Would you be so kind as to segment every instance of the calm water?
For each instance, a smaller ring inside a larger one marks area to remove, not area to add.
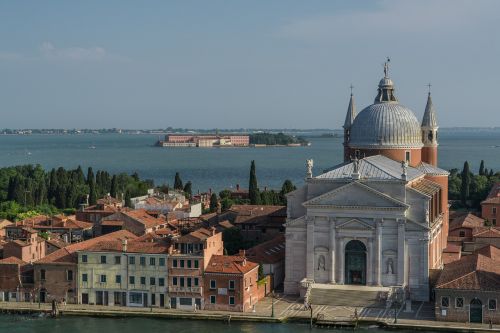
[[[56,319],[32,318],[21,316],[0,316],[0,332],[17,333],[65,333],[69,332],[74,333],[110,333],[114,332],[127,333],[147,332],[148,333],[185,333],[189,332],[204,333],[275,333],[330,332],[344,332],[339,330],[329,330],[314,328],[311,330],[307,324],[275,324],[253,323],[232,323],[228,325],[221,322],[193,320],[194,321],[182,320],[152,319],[136,318],[127,318],[123,319],[111,318],[71,317],[65,317]],[[366,333],[375,329],[359,329],[355,332]],[[384,331],[376,329],[379,333]]]
[[[154,179],[156,184],[167,183],[172,184],[175,172],[180,171],[183,181],[192,180],[194,189],[204,191],[210,188],[217,190],[238,184],[247,187],[250,161],[256,160],[259,187],[280,187],[284,179],[290,178],[294,183],[300,184],[305,174],[305,160],[313,157],[315,174],[342,161],[342,138],[311,138],[312,146],[308,147],[244,148],[160,148],[151,146],[158,138],[154,135],[125,135],[113,134],[95,135],[65,135],[57,136],[43,135],[21,136],[0,136],[0,166],[9,166],[30,163],[38,163],[47,168],[62,166],[73,169],[79,165],[85,168],[91,165],[94,169],[105,169],[111,172],[138,172],[141,177]],[[439,162],[443,169],[461,168],[466,158],[476,172],[481,159],[486,160],[486,167],[500,170],[500,131],[492,132],[470,132],[440,133]]]

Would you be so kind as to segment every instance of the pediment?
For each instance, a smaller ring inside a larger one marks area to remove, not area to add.
[[[409,207],[408,205],[366,185],[359,182],[352,182],[343,186],[311,199],[302,204],[306,207],[315,207],[320,206],[333,207],[357,207],[376,208],[405,209]]]
[[[375,228],[374,227],[367,223],[357,219],[352,219],[348,221],[343,223],[336,226],[336,228],[341,229],[361,230],[372,230]]]
[[[304,228],[306,224],[305,217],[306,216],[301,216],[301,217],[295,219],[289,220],[285,223],[285,227],[295,227],[304,226]]]

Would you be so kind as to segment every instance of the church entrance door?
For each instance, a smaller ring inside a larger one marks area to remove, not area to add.
[[[346,244],[345,249],[345,278],[346,284],[361,285],[366,285],[366,248],[362,241],[356,240],[351,240]]]
[[[471,301],[470,306],[470,322],[473,323],[482,323],[483,321],[482,308],[482,304],[480,300],[476,298]]]

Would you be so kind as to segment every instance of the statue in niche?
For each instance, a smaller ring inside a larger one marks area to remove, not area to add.
[[[391,259],[390,257],[387,261],[387,272],[385,273],[390,274],[394,274],[394,265],[392,257]]]
[[[324,271],[326,270],[325,263],[325,259],[324,255],[320,255],[318,258],[318,266],[317,270],[324,270]]]
[[[312,178],[312,171],[314,164],[313,159],[307,159],[306,162],[306,166],[307,170],[306,175],[307,178]]]

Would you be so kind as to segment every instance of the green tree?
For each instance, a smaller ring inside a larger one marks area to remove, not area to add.
[[[259,191],[257,183],[256,170],[255,162],[253,159],[251,162],[249,181],[249,194],[250,204],[255,205],[261,204],[260,203],[260,198]]]
[[[180,176],[179,172],[176,172],[174,182],[174,189],[181,191],[183,190],[183,184],[181,179]]]
[[[485,175],[485,171],[484,160],[481,160],[479,170],[479,175],[481,176]]]
[[[258,279],[259,281],[263,279],[265,277],[264,272],[263,265],[261,264],[259,264],[258,273]]]
[[[111,180],[111,183],[110,194],[112,197],[117,198],[117,194],[118,190],[117,186],[118,186],[117,182],[117,178],[114,174]]]
[[[234,203],[230,198],[226,197],[225,196],[222,200],[221,198],[221,209],[222,211],[226,211],[229,210]]]
[[[291,192],[295,190],[296,188],[291,181],[292,180],[286,179],[288,180],[285,180],[282,186],[280,193],[280,204],[285,205],[287,204],[286,195],[286,194]]]
[[[89,188],[89,204],[94,206],[97,202],[97,194],[95,180],[94,174],[91,166],[88,168],[87,177],[87,184]]]
[[[461,201],[464,206],[466,206],[467,201],[470,195],[471,175],[471,174],[469,166],[468,161],[465,161],[461,175]]]
[[[210,207],[209,205],[210,212],[217,212],[218,204],[217,195],[214,193],[213,192],[210,198]]]
[[[186,196],[190,199],[191,199],[192,195],[192,185],[191,181],[188,181],[185,185],[183,190]]]
[[[124,199],[125,203],[124,203],[126,207],[132,208],[131,196],[130,191],[127,190],[125,193],[125,197]]]

